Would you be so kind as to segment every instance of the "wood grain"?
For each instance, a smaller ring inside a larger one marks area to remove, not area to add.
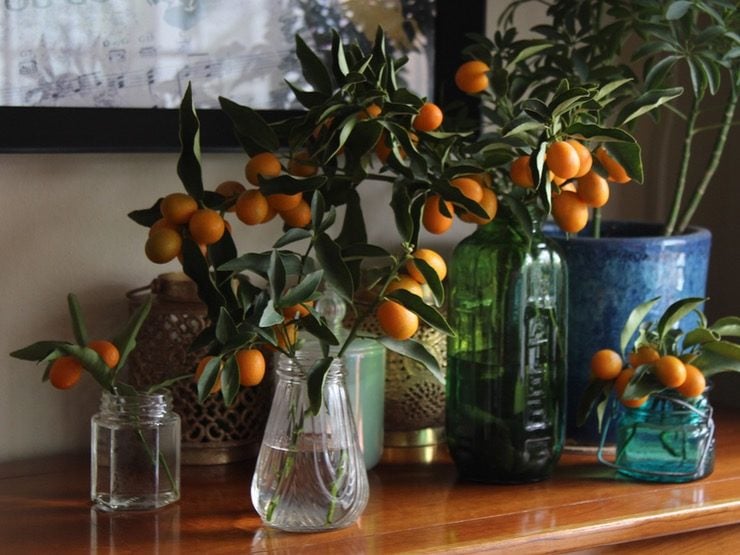
[[[702,545],[705,537],[714,546],[740,544],[740,505],[740,426],[737,413],[718,415],[717,463],[714,473],[704,480],[686,484],[647,484],[615,479],[614,472],[598,464],[593,456],[566,454],[550,481],[518,486],[497,486],[458,482],[454,467],[444,452],[436,452],[434,464],[413,464],[386,461],[368,473],[372,490],[369,505],[359,522],[341,531],[307,534],[287,534],[264,527],[251,505],[249,490],[253,462],[211,467],[182,467],[182,499],[177,504],[152,512],[108,513],[93,509],[88,500],[89,465],[85,456],[53,457],[0,465],[0,552],[12,554],[126,553],[296,553],[480,553],[611,552],[600,546],[639,541],[644,548],[658,550],[676,542],[675,546]],[[390,460],[400,460],[396,453]]]

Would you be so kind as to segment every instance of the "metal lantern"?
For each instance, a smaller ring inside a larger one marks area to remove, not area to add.
[[[204,349],[191,350],[191,344],[209,324],[206,306],[198,299],[196,284],[183,273],[168,273],[158,276],[150,285],[127,292],[131,311],[135,309],[150,292],[153,296],[152,308],[140,331],[136,348],[129,358],[129,377],[133,385],[138,388],[158,383],[170,378],[193,372],[199,360],[206,354]],[[174,408],[182,420],[182,463],[196,465],[221,464],[256,457],[265,427],[272,395],[272,372],[268,369],[263,382],[256,387],[242,388],[232,406],[227,407],[220,395],[212,395],[202,404],[198,402],[195,380],[182,380],[172,386]]]

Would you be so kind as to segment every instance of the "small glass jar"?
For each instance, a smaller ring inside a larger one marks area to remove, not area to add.
[[[316,414],[310,408],[308,392],[308,372],[320,355],[310,350],[297,351],[294,360],[283,355],[278,356],[276,389],[251,486],[252,503],[265,524],[285,531],[302,532],[326,530],[348,526],[357,520],[367,504],[369,493],[368,479],[344,380],[342,359],[335,358],[327,372],[323,384],[323,401]]]
[[[180,495],[180,418],[172,409],[172,398],[169,392],[154,394],[116,395],[103,391],[99,412],[91,419],[91,499],[100,508],[107,510],[144,510],[162,507],[178,500]]]
[[[617,438],[615,466],[621,474],[631,478],[644,481],[673,483],[693,481],[707,476],[713,471],[715,456],[715,440],[712,408],[705,394],[693,399],[686,399],[676,393],[652,394],[647,402],[638,408],[621,408],[617,418]]]

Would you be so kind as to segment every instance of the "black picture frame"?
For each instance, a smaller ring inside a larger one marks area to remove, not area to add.
[[[0,152],[11,153],[54,152],[169,152],[179,150],[178,113],[177,109],[135,108],[68,108],[46,107],[0,107]],[[445,103],[462,102],[475,112],[476,102],[457,90],[452,79],[456,68],[462,61],[461,52],[466,43],[466,33],[485,33],[485,0],[467,0],[462,7],[460,3],[447,0],[437,0],[436,7],[434,58],[434,98]],[[201,141],[203,151],[237,151],[240,147],[233,134],[229,120],[219,109],[198,110],[202,130]],[[260,113],[269,121],[274,121],[296,112],[276,110],[265,110]]]

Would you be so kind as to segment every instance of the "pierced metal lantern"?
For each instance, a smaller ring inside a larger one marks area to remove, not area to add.
[[[385,392],[384,399],[384,447],[426,447],[444,443],[445,409],[445,383],[440,381],[420,363],[398,353],[388,350],[386,356]],[[421,321],[419,328],[412,338],[421,343],[436,357],[442,371],[446,375],[446,335]],[[374,316],[370,316],[363,323],[361,327],[366,331],[379,335],[383,334],[378,321]],[[351,325],[352,319],[350,314],[345,321],[345,325]],[[357,304],[367,306],[362,298]]]
[[[140,332],[136,348],[129,358],[129,379],[135,387],[140,388],[161,382],[170,378],[193,372],[199,360],[206,354],[204,349],[191,350],[191,345],[198,335],[208,326],[207,307],[198,299],[196,284],[183,273],[169,273],[158,276],[150,285],[127,292],[132,312],[150,292],[154,297],[151,311]],[[202,404],[198,402],[195,380],[182,380],[172,386],[173,404],[182,421],[182,463],[194,465],[222,464],[256,457],[258,452],[269,411],[272,393],[272,373],[268,367],[264,381],[256,387],[242,388],[232,406],[227,407],[220,395],[212,395]]]

